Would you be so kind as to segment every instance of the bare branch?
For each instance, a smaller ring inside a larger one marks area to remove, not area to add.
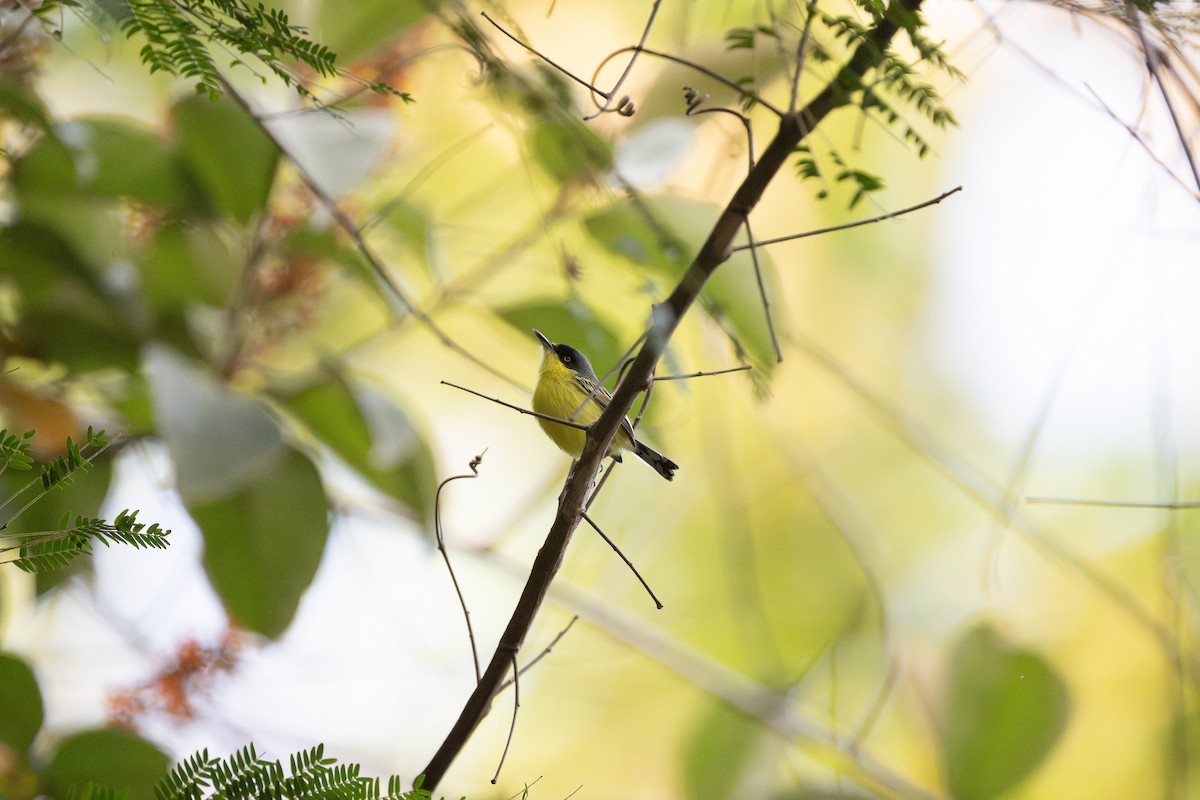
[[[498,30],[511,40],[544,62],[590,91],[600,95],[608,100],[610,95],[571,72],[536,49],[522,41],[508,31],[491,17],[486,11],[481,11],[481,15]]]
[[[734,252],[818,235],[873,224],[902,216],[927,207],[938,204],[948,197],[962,190],[963,186],[958,186],[932,199],[913,206],[868,219],[814,230],[806,232],[760,241],[755,244],[746,244],[733,247],[729,250]]]
[[[702,371],[681,375],[657,376],[652,376],[652,382],[683,380],[701,377],[715,376],[743,371],[747,371],[753,369],[752,365],[743,365],[741,366],[713,371]]]
[[[585,521],[590,525],[613,550],[633,573],[649,595],[656,605],[657,609],[661,610],[664,606],[658,598],[640,573],[631,561],[625,555],[610,537],[591,519],[589,515],[585,512],[582,516]]]
[[[1024,498],[1027,504],[1066,505],[1134,509],[1177,510],[1200,509],[1200,501],[1159,502],[1155,501],[1117,501],[1077,498],[1047,497],[1038,496]]]
[[[444,380],[439,383],[477,396],[527,415],[558,423],[584,431],[588,430],[588,426],[574,421],[561,419],[553,416],[539,413],[483,394],[474,390]]]

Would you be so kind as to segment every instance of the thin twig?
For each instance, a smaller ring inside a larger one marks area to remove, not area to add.
[[[644,392],[639,410],[631,425],[635,430],[640,424],[648,408],[648,406],[653,390],[653,375],[651,375]]]
[[[523,800],[528,800],[529,796],[529,790],[539,782],[541,781],[544,776],[540,776],[531,783],[526,783],[521,791],[510,796],[505,800],[516,800],[519,796]]]
[[[1173,180],[1196,201],[1200,203],[1200,193],[1188,186],[1180,176],[1156,153],[1145,139],[1133,126],[1121,119],[1111,107],[1106,104],[1093,87],[1085,82],[1085,86],[1108,116],[1123,127],[1143,149],[1146,154],[1163,170],[1165,174]]]
[[[584,512],[588,511],[604,487],[617,464],[616,460],[612,458],[606,471],[602,474],[598,483],[594,488],[588,497],[584,507]]]
[[[511,653],[511,665],[513,672],[513,676],[512,681],[514,689],[514,699],[513,710],[510,727],[504,748],[497,768],[491,782],[494,786],[498,781],[498,778],[510,747],[515,729],[520,702],[519,701],[519,671],[517,667],[516,653]]]
[[[737,93],[740,97],[751,100],[780,117],[785,117],[784,112],[764,98],[755,93],[747,91],[745,87],[730,79],[702,65],[685,58],[661,51],[643,47],[637,47],[631,45],[617,50],[609,54],[599,65],[594,74],[598,75],[607,63],[621,54],[635,50],[639,52],[687,67],[714,80]]]
[[[1191,144],[1182,124],[1166,86],[1161,70],[1164,66],[1160,61],[1157,51],[1148,40],[1142,25],[1139,12],[1131,0],[1126,0],[1125,6],[1132,27],[1139,38],[1148,72],[1158,87],[1168,111],[1185,157],[1188,163],[1198,190],[1200,190],[1200,168],[1192,150]]]
[[[579,615],[576,613],[568,623],[551,641],[539,654],[518,670],[516,671],[515,675],[522,675],[534,667],[538,662],[551,653],[553,649],[564,637],[571,628],[579,619]],[[513,684],[514,680],[511,678],[501,683],[500,690],[502,690]]]
[[[656,605],[657,609],[661,610],[664,607],[651,588],[631,561],[625,555],[610,537],[595,523],[585,511],[582,516],[585,521],[596,531],[630,569],[645,589]]]
[[[1050,504],[1135,509],[1176,510],[1200,509],[1200,501],[1161,502],[1149,501],[1110,501],[1094,499],[1050,497],[1037,496],[1024,498],[1027,504]]]
[[[868,219],[813,230],[801,233],[760,241],[756,244],[746,244],[734,246],[729,249],[731,253],[755,247],[761,247],[774,244],[853,228],[877,223],[901,216],[938,204],[950,196],[962,190],[963,186],[958,186],[930,200],[899,210]]]
[[[437,547],[443,558],[450,576],[463,612],[469,638],[477,683],[481,678],[481,672],[475,636],[471,622],[470,615],[465,598],[452,566],[445,543],[440,514],[440,498],[443,488],[448,484],[456,480],[465,479],[473,479],[478,477],[478,468],[487,451],[487,447],[482,452],[474,457],[468,465],[472,473],[452,476],[442,481],[437,488],[435,495],[435,530],[437,541]]]
[[[609,105],[620,88],[624,84],[632,70],[640,51],[644,46],[649,34],[655,18],[661,5],[661,0],[654,0],[652,8],[638,45],[638,49],[632,56],[608,95],[605,96],[605,103],[593,114],[584,117],[584,121],[591,121],[609,110]],[[634,109],[633,103],[624,98],[618,103],[617,111],[624,116],[632,116]]]
[[[766,323],[769,333],[772,346],[777,363],[782,363],[783,357],[771,312],[770,302],[766,289],[759,260],[757,244],[754,239],[749,218],[747,218],[744,225],[754,272]]]
[[[573,80],[589,90],[609,99],[609,95],[592,84],[577,76],[533,47],[527,44],[509,32],[492,18],[486,11],[481,11],[481,15],[498,30],[511,40],[567,77]]]
[[[590,427],[580,423],[544,414],[517,406],[459,385],[444,380],[439,383],[477,396],[527,415],[586,431]]]
[[[777,363],[782,363],[783,357],[770,308],[770,302],[767,294],[757,249],[748,216],[745,222],[746,234],[750,249],[751,259],[766,323]],[[685,88],[685,97],[688,102],[687,115],[692,116],[707,113],[727,113],[732,115],[742,123],[747,139],[748,173],[753,171],[756,160],[752,127],[749,117],[739,112],[725,108],[699,108],[701,104],[707,99],[708,95],[701,96],[693,89]],[[793,108],[796,99],[793,95]]]
[[[743,365],[741,366],[712,371],[701,371],[682,375],[652,376],[651,381],[654,382],[683,380],[701,377],[716,376],[736,372],[745,371],[753,369],[752,365]]]
[[[789,113],[795,114],[798,102],[800,82],[807,55],[807,48],[810,36],[813,17],[814,17],[817,0],[810,0],[807,6],[805,22],[797,49],[796,64],[794,78],[792,85],[789,106]]]

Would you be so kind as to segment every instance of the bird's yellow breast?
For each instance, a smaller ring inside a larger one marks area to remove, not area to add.
[[[576,373],[563,365],[554,353],[547,353],[543,359],[533,397],[533,409],[539,413],[577,422],[582,425],[590,425],[600,417],[603,407],[594,399],[588,399],[588,392],[577,380]],[[538,423],[549,438],[566,453],[576,458],[581,455],[585,440],[585,431],[539,418]],[[631,446],[627,436],[619,431],[610,447],[609,454],[615,454]]]

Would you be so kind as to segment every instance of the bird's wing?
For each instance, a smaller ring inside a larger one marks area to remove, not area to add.
[[[576,375],[576,379],[585,390],[592,395],[593,400],[599,405],[602,411],[607,409],[612,397],[606,388],[597,381],[587,376]],[[621,423],[621,429],[627,434],[631,443],[636,441],[632,426],[628,419],[623,417]]]

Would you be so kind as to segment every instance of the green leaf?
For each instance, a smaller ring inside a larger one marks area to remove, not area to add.
[[[14,281],[21,295],[23,303],[38,307],[67,295],[95,295],[100,289],[90,270],[72,245],[51,228],[36,222],[20,220],[13,225],[0,228],[0,264],[4,265],[5,275]]]
[[[272,638],[280,637],[292,620],[301,599],[315,575],[328,537],[328,514],[323,487],[315,467],[298,452],[288,449],[231,495],[219,500],[188,504],[189,511],[203,533],[205,544],[204,563],[209,579],[234,623]]]
[[[27,664],[14,656],[0,652],[0,709],[4,710],[0,717],[0,743],[7,745],[16,753],[21,761],[27,761],[26,755],[33,740],[43,724],[44,716],[42,699],[35,676]]]
[[[62,743],[44,774],[45,788],[51,796],[65,797],[72,784],[82,786],[90,782],[120,790],[128,790],[128,800],[153,800],[153,787],[170,766],[169,758],[154,745],[130,733],[108,729],[95,729],[72,735]]]
[[[227,97],[214,102],[198,95],[193,95],[174,107],[173,112],[179,138],[179,147],[186,162],[218,211],[244,223],[264,208],[272,185],[279,154],[273,142],[247,114],[243,108]]]
[[[175,463],[179,490],[206,540],[205,565],[210,579],[231,618],[238,624],[275,638],[289,625],[300,599],[316,572],[329,530],[324,490],[314,465],[283,443],[278,426],[258,400],[237,394],[218,383],[215,378],[163,346],[151,347],[146,360],[157,420]]]
[[[15,81],[9,80],[0,80],[0,108],[9,119],[37,127],[45,131],[49,131],[50,124],[49,116],[40,97]]]
[[[357,0],[353,3],[322,3],[319,21],[320,40],[322,44],[337,52],[342,61],[359,57],[387,41],[394,41],[400,31],[423,19],[437,8],[439,3],[414,0]]]
[[[690,800],[722,800],[737,796],[743,774],[749,766],[762,738],[763,725],[721,703],[713,701],[684,752],[684,760],[686,796]]]
[[[144,258],[137,260],[141,276],[142,295],[159,315],[167,317],[197,305],[223,306],[234,290],[244,265],[233,257],[226,242],[211,227],[171,221],[155,231],[152,247]]]
[[[95,160],[95,173],[80,171],[81,184],[95,193],[110,197],[129,197],[157,206],[176,208],[186,206],[191,198],[190,190],[176,160],[157,135],[134,124],[118,120],[96,119],[78,123],[77,131],[82,134],[88,157]]]
[[[252,398],[235,393],[219,383],[215,377],[165,346],[151,346],[146,355],[146,370],[151,388],[158,427],[167,444],[176,467],[178,488],[186,503],[199,503],[226,497],[262,476],[285,449],[277,426],[260,402]]]
[[[84,308],[64,308],[30,307],[20,319],[18,328],[22,337],[39,358],[62,365],[74,374],[115,367],[130,372],[135,371],[139,362],[141,341],[136,331],[125,326],[122,320],[114,316],[103,316],[110,306],[96,303]]]
[[[586,179],[611,167],[613,158],[611,148],[580,121],[571,119],[562,121],[547,121],[535,126],[532,132],[530,148],[535,158],[557,182],[562,183],[577,179]]]
[[[614,205],[586,217],[584,221],[585,228],[591,236],[609,252],[627,259],[635,264],[647,267],[670,277],[678,278],[686,268],[692,257],[692,251],[686,243],[681,241],[670,232],[652,223],[642,206],[632,201],[625,201]]]
[[[136,124],[118,119],[92,118],[59,123],[54,127],[56,137],[43,137],[27,157],[22,159],[14,170],[14,183],[20,194],[67,192],[77,190],[88,196],[109,198],[128,197],[151,205],[174,209],[186,208],[193,200],[193,194],[176,158],[156,134]],[[69,164],[63,162],[63,147],[70,156]]]
[[[433,502],[436,491],[436,472],[431,450],[394,400],[367,383],[354,381],[336,368],[331,368],[328,380],[305,390],[286,400],[285,404],[332,450],[379,489],[407,504],[432,533],[433,527]]]
[[[1049,664],[1036,653],[1009,645],[990,625],[980,624],[968,631],[958,642],[951,657],[950,672],[942,703],[942,757],[951,795],[958,800],[986,800],[1000,796],[1023,780],[1044,760],[1065,727],[1069,714],[1069,698],[1066,686]]]
[[[54,194],[77,191],[79,187],[74,158],[71,150],[48,127],[34,145],[23,156],[13,161],[11,178],[13,186],[19,196],[40,192]]]

